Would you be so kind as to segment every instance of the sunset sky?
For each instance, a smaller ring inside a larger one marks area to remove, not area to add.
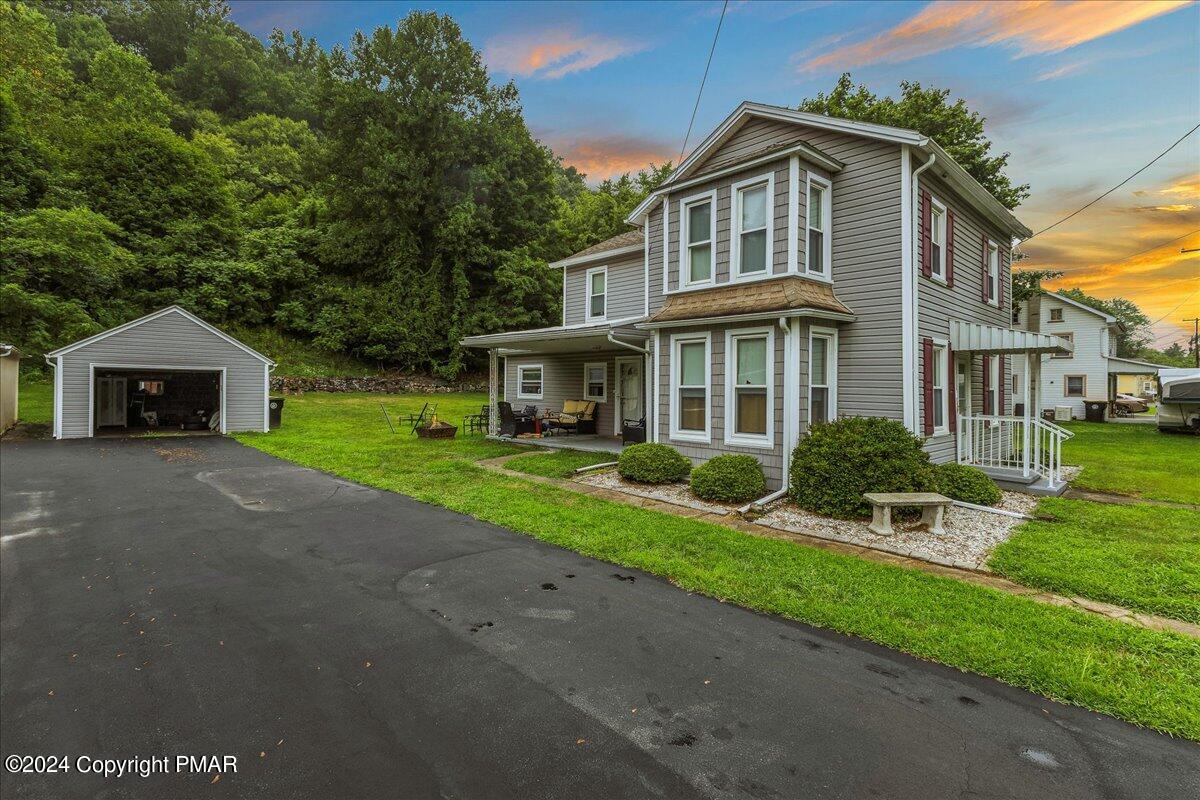
[[[1200,3],[1127,2],[786,3],[730,2],[689,146],[689,150],[744,99],[790,106],[831,87],[844,70],[879,94],[894,93],[901,79],[947,88],[988,118],[987,131],[998,150],[1012,152],[1008,173],[1017,183],[1030,183],[1032,195],[1015,213],[1038,232],[1123,180],[1200,122]],[[347,42],[354,30],[394,24],[413,7],[451,14],[483,55],[495,79],[516,81],[533,134],[594,180],[679,157],[722,2],[567,3],[233,2],[233,17],[243,27],[264,38],[272,28],[298,29],[327,47]],[[1076,286],[1100,298],[1124,296],[1138,303],[1155,324],[1156,348],[1188,339],[1181,319],[1200,315],[1200,253],[1180,254],[1180,248],[1200,248],[1200,138],[1198,131],[1132,181],[1072,219],[1022,245],[1029,267],[1055,267],[1068,273],[1053,288]]]

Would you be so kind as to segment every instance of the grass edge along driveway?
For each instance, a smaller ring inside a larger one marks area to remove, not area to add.
[[[1144,629],[945,578],[772,539],[757,537],[716,525],[616,503],[491,472],[476,466],[473,461],[520,451],[515,447],[474,438],[446,443],[388,434],[379,415],[379,395],[307,395],[289,398],[284,427],[269,434],[236,434],[239,440],[264,452],[374,487],[395,491],[612,563],[663,576],[684,589],[867,639],[905,652],[1176,735],[1200,741],[1200,642],[1181,635]],[[436,396],[440,415],[450,419],[481,403],[476,395]],[[386,397],[393,404],[420,405],[424,396]]]
[[[1082,471],[1071,483],[1073,487],[1136,497],[1200,505],[1200,481],[1197,477],[1197,466],[1200,462],[1200,437],[1160,432],[1155,425],[1134,424],[1071,422],[1065,426],[1075,434],[1063,444],[1063,460],[1066,464],[1082,466]]]

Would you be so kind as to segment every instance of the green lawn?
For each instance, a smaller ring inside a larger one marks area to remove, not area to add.
[[[51,424],[53,420],[53,382],[48,380],[33,382],[21,380],[19,384],[18,409],[18,419],[23,422],[37,424]]]
[[[1154,499],[1200,504],[1200,476],[1196,475],[1200,462],[1200,437],[1160,433],[1155,426],[1134,424],[1077,422],[1066,425],[1076,435],[1063,445],[1063,461],[1067,464],[1080,465],[1084,469],[1072,485],[1081,488]]]
[[[1109,505],[1076,500],[1048,499],[1038,505],[1038,514],[1052,516],[1054,520],[1027,523],[1009,540],[998,547],[988,562],[994,570],[1020,583],[1066,595],[1077,595],[1200,624],[1200,511],[1145,505]]]
[[[513,459],[504,463],[506,468],[528,474],[558,478],[572,477],[577,469],[587,466],[616,461],[617,455],[610,453],[600,453],[571,450],[556,450],[548,452],[533,453]]]
[[[471,462],[518,451],[518,447],[474,438],[446,442],[419,440],[407,434],[390,435],[379,411],[379,395],[309,395],[288,399],[282,428],[267,434],[237,434],[239,440],[272,454],[377,487],[397,491],[616,564],[665,576],[682,588],[869,639],[897,649],[1182,736],[1200,741],[1200,640],[1114,622],[1071,609],[1050,606],[959,581],[743,533],[719,526],[617,503],[489,472]],[[481,394],[386,398],[390,409],[417,409],[426,398],[439,402],[439,414],[453,420],[485,402]]]

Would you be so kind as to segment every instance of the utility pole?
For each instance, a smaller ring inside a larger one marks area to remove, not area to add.
[[[1193,322],[1194,328],[1194,334],[1191,340],[1191,347],[1194,357],[1196,367],[1200,369],[1200,317],[1185,319],[1182,322]]]

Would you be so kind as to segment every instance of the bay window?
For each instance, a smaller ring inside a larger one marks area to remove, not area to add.
[[[731,262],[734,277],[743,276],[753,276],[770,272],[773,205],[773,175],[754,177],[734,184],[731,188],[734,200],[733,215],[735,225],[731,238]]]
[[[670,404],[671,438],[709,442],[710,334],[697,335],[677,335],[672,337],[671,399]]]
[[[773,440],[774,374],[774,331],[769,328],[747,330],[726,331],[726,364],[725,439],[727,444],[759,447],[770,446]]]

